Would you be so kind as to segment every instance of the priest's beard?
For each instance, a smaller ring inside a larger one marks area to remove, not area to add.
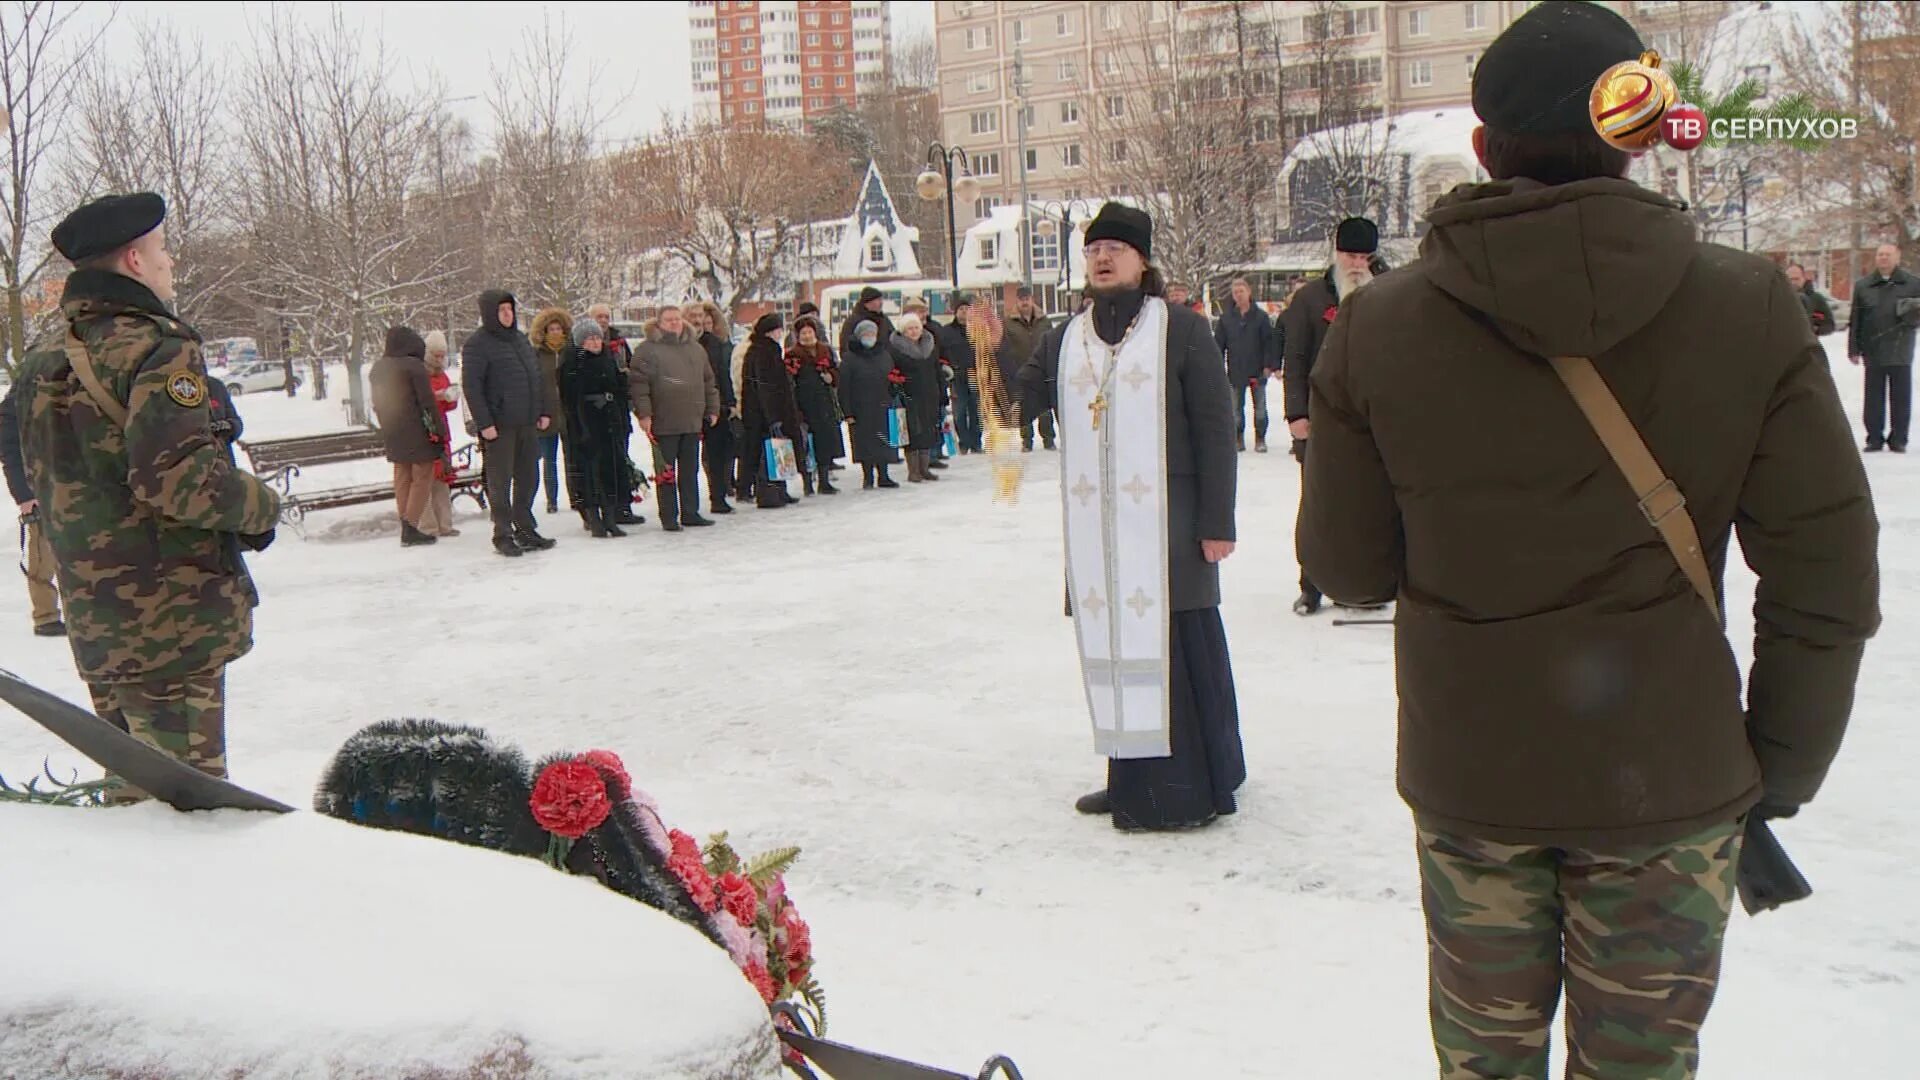
[[[1130,283],[1119,283],[1105,287],[1090,285],[1086,292],[1096,299],[1109,299],[1121,296],[1131,292],[1139,291],[1143,288],[1144,278]]]
[[[1339,295],[1345,297],[1362,288],[1372,281],[1374,276],[1370,269],[1350,270],[1342,269],[1336,272],[1336,279]]]

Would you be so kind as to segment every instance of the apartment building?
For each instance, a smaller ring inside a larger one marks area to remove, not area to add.
[[[795,125],[855,101],[859,94],[882,86],[890,63],[892,21],[886,4],[875,0],[688,0],[695,119],[731,124],[773,123]]]
[[[1147,66],[1174,69],[1182,80],[1238,67],[1248,72],[1263,115],[1256,119],[1257,138],[1298,137],[1330,113],[1377,116],[1469,105],[1472,72],[1487,44],[1534,4],[1526,0],[1370,0],[1328,6],[1311,2],[1232,3],[1107,0],[1077,2],[938,0],[935,15],[943,139],[967,151],[982,189],[975,206],[960,208],[963,229],[999,206],[1019,203],[1022,172],[1033,202],[1109,195],[1088,178],[1098,130],[1112,131],[1123,108],[1118,95],[1103,91]],[[1635,22],[1650,45],[1670,57],[1697,55],[1721,16],[1738,5],[1704,0],[1621,0],[1608,4]],[[1341,94],[1338,108],[1322,109],[1324,94]],[[1111,156],[1116,140],[1106,137],[1099,148]]]

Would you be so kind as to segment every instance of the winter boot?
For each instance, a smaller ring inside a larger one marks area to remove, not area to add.
[[[710,482],[709,489],[709,512],[715,515],[728,515],[734,512],[733,508],[727,501],[726,481],[722,480],[718,482]]]
[[[803,496],[812,496],[816,494],[814,478],[813,473],[802,469],[801,476],[803,483]]]
[[[820,471],[817,492],[821,495],[833,495],[839,493],[839,489],[832,484],[831,477],[831,469],[823,467]]]
[[[873,465],[869,464],[862,464],[862,490],[872,490],[875,486],[875,469]]]
[[[884,465],[879,465],[876,471],[877,478],[874,486],[881,489],[897,489],[900,485],[890,477],[888,467]]]
[[[927,453],[927,468],[930,470],[947,470],[949,466],[943,456],[933,450]]]
[[[1256,438],[1255,452],[1260,454],[1264,454],[1269,452],[1268,444],[1264,435],[1259,435]]]
[[[496,536],[493,540],[493,548],[497,554],[506,557],[521,557],[524,553],[512,536]]]
[[[528,529],[516,534],[515,541],[520,548],[527,551],[544,551],[549,550],[557,546],[557,541],[541,536],[536,530]]]
[[[620,504],[616,503],[603,507],[600,516],[606,535],[611,538],[620,538],[629,535],[618,525]]]
[[[921,472],[920,455],[918,451],[909,450],[905,454],[905,462],[908,474],[908,483],[917,484],[923,482],[924,478]]]
[[[66,637],[68,630],[63,620],[56,620],[35,626],[33,630],[34,635],[40,637]]]
[[[690,511],[682,516],[681,523],[683,527],[708,527],[715,525],[713,521],[700,515],[695,511]]]
[[[1108,790],[1104,788],[1079,797],[1074,804],[1077,812],[1089,815],[1105,815],[1111,813],[1111,802]]]
[[[609,535],[606,522],[606,511],[599,507],[585,507],[579,511],[590,535],[595,538],[607,538]]]
[[[1305,617],[1315,615],[1321,610],[1321,598],[1303,593],[1296,601],[1292,608],[1294,615]]]
[[[921,474],[923,481],[932,482],[940,479],[932,470],[937,464],[932,460],[931,451],[921,451],[919,454]],[[944,464],[939,464],[938,467],[945,468]]]
[[[424,533],[412,524],[403,521],[401,535],[401,546],[407,547],[431,545],[437,542],[437,538]]]
[[[677,485],[667,478],[667,473],[663,470],[656,494],[661,525],[664,531],[676,532],[681,530],[681,517]]]

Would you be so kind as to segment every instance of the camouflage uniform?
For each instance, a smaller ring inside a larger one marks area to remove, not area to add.
[[[22,362],[7,406],[18,414],[22,449],[48,541],[53,548],[75,661],[101,716],[211,774],[226,776],[223,703],[223,667],[249,651],[256,594],[239,555],[237,536],[272,531],[281,509],[278,497],[253,476],[237,469],[213,432],[199,338],[142,284],[118,274],[82,268],[68,276],[61,310],[86,350],[104,389],[128,412],[124,427],[93,401],[61,349],[33,354]]]
[[[1547,1080],[1549,1031],[1564,982],[1567,1000],[1568,1080],[1692,1080],[1698,1063],[1698,1034],[1715,994],[1742,833],[1738,824],[1729,821],[1665,845],[1595,851],[1498,843],[1420,827],[1417,839],[1429,938],[1430,1014],[1442,1080],[1497,1077],[1512,1080]]]

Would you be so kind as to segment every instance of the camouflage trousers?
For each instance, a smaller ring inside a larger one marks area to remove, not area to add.
[[[1419,828],[1418,845],[1429,943],[1430,1019],[1442,1079],[1547,1080],[1550,1027],[1565,983],[1568,1080],[1692,1080],[1698,1064],[1698,1035],[1716,991],[1741,835],[1738,823],[1729,821],[1667,845],[1599,851],[1506,844]]]
[[[224,778],[227,774],[224,707],[224,669],[185,678],[121,684],[88,684],[95,714],[130,734],[207,773]],[[113,801],[132,801],[147,797],[136,789],[123,786]]]
[[[36,628],[60,621],[60,606],[57,588],[55,558],[44,527],[34,518],[23,518],[21,523],[23,554],[22,568],[26,577],[33,624]]]

